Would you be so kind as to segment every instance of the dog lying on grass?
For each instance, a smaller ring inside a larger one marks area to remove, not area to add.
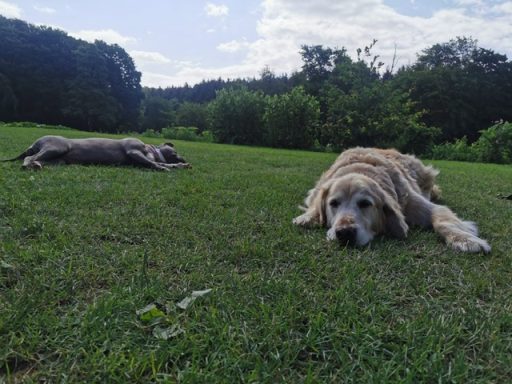
[[[376,235],[385,234],[401,239],[406,237],[409,226],[415,225],[425,228],[433,228],[446,242],[454,250],[465,252],[490,252],[491,248],[487,242],[479,237],[475,223],[461,220],[448,208],[433,202],[439,197],[440,191],[434,181],[438,171],[429,166],[425,166],[416,158],[391,149],[355,148],[343,152],[329,169],[322,174],[315,187],[309,191],[303,209],[305,213],[295,218],[292,223],[301,226],[318,225],[328,227],[327,239],[339,241],[343,244],[362,246],[368,244]]]
[[[12,161],[24,159],[22,167],[28,169],[39,169],[48,164],[95,164],[118,165],[135,165],[158,170],[167,171],[174,168],[187,168],[191,166],[176,152],[172,143],[168,143],[157,146],[145,144],[139,139],[131,138],[119,139],[119,140],[103,138],[69,139],[59,136],[44,136],[36,141],[25,151],[15,158],[5,161]]]

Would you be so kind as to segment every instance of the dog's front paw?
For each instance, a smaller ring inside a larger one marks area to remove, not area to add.
[[[314,219],[310,214],[306,213],[303,214],[293,219],[292,223],[299,226],[308,226],[312,224],[313,224]]]
[[[24,163],[22,166],[22,169],[33,170],[40,170],[43,168],[42,164],[38,161],[32,161],[28,163]]]
[[[329,241],[333,241],[337,240],[337,237],[336,232],[334,227],[332,227],[327,231],[326,235],[326,239]]]
[[[487,241],[471,235],[466,236],[458,236],[453,238],[448,241],[448,243],[454,250],[462,252],[475,253],[483,252],[484,253],[489,253],[491,250],[491,248]]]

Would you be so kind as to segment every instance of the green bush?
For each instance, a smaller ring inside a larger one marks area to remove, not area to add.
[[[211,130],[217,139],[222,143],[256,145],[262,145],[264,142],[263,115],[265,106],[265,96],[260,92],[254,92],[249,90],[245,87],[224,88],[216,93],[216,98],[208,105],[208,113]]]
[[[483,131],[480,131],[481,135],[477,142],[473,144],[477,157],[477,161],[497,163],[512,163],[512,123],[504,122],[500,122]]]
[[[393,147],[401,151],[412,153],[421,154],[428,152],[439,132],[438,128],[426,126],[421,120],[422,112],[415,112],[414,105],[410,100],[408,93],[396,91],[387,83],[375,83],[371,85],[353,89],[348,92],[336,87],[331,86],[324,88],[324,98],[326,102],[326,120],[320,129],[319,139],[320,143],[325,146],[329,144],[339,150],[349,147],[358,146],[376,146],[386,148]]]
[[[156,131],[153,129],[146,129],[141,135],[145,137],[157,138],[162,137],[161,133]]]
[[[209,131],[204,131],[200,134],[197,127],[168,127],[162,129],[162,136],[167,139],[172,139],[190,141],[213,142],[214,140],[212,133]]]
[[[206,105],[202,104],[195,103],[189,102],[184,102],[178,106],[176,113],[176,126],[188,126],[197,127],[199,132],[202,132],[207,129],[207,109]]]
[[[315,97],[306,94],[303,87],[297,87],[285,94],[272,96],[267,98],[267,103],[263,118],[265,126],[265,144],[275,147],[310,149],[314,144],[314,138],[319,121],[320,115],[320,106]]]
[[[469,145],[466,137],[457,140],[453,143],[446,143],[432,147],[432,158],[438,159],[496,163],[508,164],[512,163],[512,123],[504,122],[500,122],[481,132],[479,139],[475,142]]]
[[[69,130],[73,130],[73,128],[61,125],[52,125],[33,123],[35,122],[20,121],[22,122],[12,122],[4,123],[0,122],[0,124],[6,126],[6,127],[27,128],[35,128],[33,127],[39,128],[50,129]]]

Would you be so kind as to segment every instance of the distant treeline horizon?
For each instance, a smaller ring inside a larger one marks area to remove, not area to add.
[[[269,67],[263,68],[256,79],[205,80],[193,86],[158,88],[140,87],[141,73],[137,71],[133,60],[123,48],[100,41],[90,43],[73,38],[62,31],[0,16],[0,121],[30,121],[47,124],[60,124],[87,131],[110,132],[158,132],[167,127],[196,127],[199,134],[205,131],[218,142],[292,148],[339,149],[356,145],[394,146],[399,149],[419,154],[428,152],[434,145],[463,139],[470,143],[477,141],[482,131],[500,121],[512,121],[512,62],[504,55],[482,47],[472,37],[459,37],[432,46],[419,53],[415,63],[397,68],[394,63],[382,63],[374,52],[376,40],[358,50],[356,59],[352,59],[344,48],[333,48],[317,45],[301,47],[302,67],[298,72],[277,76]]]

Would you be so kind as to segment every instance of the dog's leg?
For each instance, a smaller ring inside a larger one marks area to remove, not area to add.
[[[475,223],[461,220],[448,207],[432,203],[419,194],[414,193],[409,196],[409,200],[405,209],[406,218],[408,223],[412,225],[418,225],[425,228],[432,227],[446,242],[451,248],[457,251],[468,252],[490,252],[491,248],[486,241],[478,237],[478,231]]]
[[[320,188],[314,188],[309,191],[305,201],[306,208],[301,208],[306,212],[292,220],[293,224],[300,226],[307,227],[317,225],[321,226],[325,224],[325,198],[332,183],[329,182]]]
[[[432,224],[435,231],[440,234],[451,247],[456,250],[466,252],[490,252],[491,248],[486,241],[478,237],[478,231],[475,223],[461,220],[447,207],[436,204],[432,214]]]
[[[165,167],[169,169],[176,169],[191,168],[192,166],[188,163],[176,163],[172,164],[164,163],[159,162],[158,165]]]
[[[63,150],[59,148],[53,147],[43,147],[40,151],[33,155],[25,157],[22,167],[26,169],[37,169],[37,170],[42,168],[44,163],[52,162],[67,152],[67,150]]]
[[[136,149],[127,151],[127,154],[135,163],[145,167],[157,170],[167,171],[171,170],[168,168],[153,161],[146,157],[140,150],[134,150]]]

